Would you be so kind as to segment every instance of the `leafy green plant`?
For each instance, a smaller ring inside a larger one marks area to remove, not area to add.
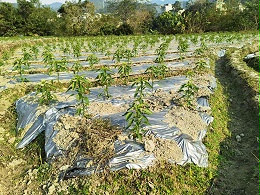
[[[167,42],[163,42],[159,47],[159,48],[156,49],[156,54],[158,55],[156,59],[155,60],[156,63],[160,63],[164,62],[165,58],[167,52],[166,52],[168,48],[169,44],[169,42],[165,41]]]
[[[18,71],[19,75],[20,78],[22,82],[26,82],[29,80],[25,78],[24,79],[23,75],[26,69],[27,71],[29,68],[29,64],[24,61],[23,58],[21,58],[16,60],[15,59],[13,66],[13,70]]]
[[[4,66],[4,60],[0,59],[0,67],[3,66]]]
[[[177,48],[179,52],[180,58],[182,60],[183,60],[185,53],[186,53],[189,46],[188,41],[186,39],[184,40],[180,38],[178,42],[178,47]]]
[[[9,59],[10,55],[8,51],[3,51],[2,55],[2,59],[6,61],[7,60]]]
[[[46,67],[47,66],[49,65],[52,64],[55,59],[54,55],[50,50],[46,48],[43,52],[42,54],[43,56],[43,61]]]
[[[150,78],[149,76],[149,80],[153,81],[152,82],[151,86],[152,90],[153,93],[154,79],[159,77],[159,73],[158,66],[153,66],[155,65],[148,67],[145,71],[145,73],[149,74]]]
[[[90,54],[87,58],[87,60],[89,63],[91,68],[93,68],[94,65],[99,63],[100,61],[98,57],[94,54]]]
[[[90,84],[91,82],[87,79],[84,77],[79,75],[75,75],[71,80],[69,84],[68,92],[70,90],[76,91],[77,93],[76,98],[79,102],[79,106],[77,110],[77,114],[80,115],[85,116],[85,112],[86,108],[89,104],[89,100],[87,96],[85,95],[87,91],[88,92],[89,92]]]
[[[160,79],[164,79],[168,70],[168,68],[165,64],[161,64],[157,67],[158,71],[158,78]]]
[[[76,61],[72,66],[71,70],[73,71],[73,74],[78,74],[79,72],[79,70],[80,72],[83,68],[82,64],[78,61]]]
[[[207,70],[208,66],[205,60],[200,60],[195,63],[195,66],[196,64],[195,69],[199,71],[199,72]]]
[[[131,106],[128,109],[124,115],[128,124],[129,125],[125,128],[127,129],[131,128],[130,130],[132,131],[134,139],[135,138],[142,139],[143,130],[143,126],[149,124],[149,121],[146,115],[148,115],[152,114],[151,110],[149,108],[147,103],[145,103],[143,98],[144,96],[144,89],[153,87],[149,84],[149,82],[145,80],[144,79],[143,77],[139,77],[133,84],[132,87],[136,85],[136,90],[134,95],[135,99]]]
[[[124,78],[124,84],[126,85],[128,83],[130,71],[131,73],[132,71],[131,65],[130,65],[127,63],[122,63],[122,64],[118,66],[118,74],[119,74],[121,79]]]
[[[120,46],[115,52],[113,55],[113,59],[112,60],[118,63],[120,63],[123,58],[124,58],[124,51]]]
[[[190,39],[191,41],[194,45],[195,47],[197,45],[198,41],[198,36],[197,35],[193,35]]]
[[[34,58],[37,59],[39,54],[39,49],[37,45],[33,45],[30,49],[30,50],[33,54]]]
[[[27,51],[24,47],[22,51],[23,51],[23,60],[27,62],[32,59],[32,55],[28,52]]]
[[[191,108],[194,106],[192,102],[193,102],[194,97],[199,88],[195,85],[194,85],[192,81],[188,81],[187,83],[183,84],[180,88],[178,92],[181,92],[182,93],[182,97],[181,98],[185,100],[185,103],[183,104],[187,104],[187,106]]]
[[[74,57],[79,58],[81,55],[81,47],[80,43],[75,43],[77,44],[73,45],[73,53]]]
[[[57,81],[59,82],[60,71],[61,72],[66,71],[67,69],[67,60],[66,58],[62,58],[62,60],[56,60],[52,63],[50,65],[48,69],[48,73],[51,74],[52,72],[56,72],[57,74]]]
[[[110,96],[108,89],[109,85],[110,87],[113,81],[112,74],[111,76],[112,72],[111,69],[109,67],[105,66],[104,66],[98,70],[99,73],[97,77],[96,77],[103,88],[104,89],[104,93],[105,97],[109,98]]]
[[[132,63],[131,62],[131,58],[134,57],[134,52],[133,54],[132,50],[126,49],[125,51],[124,49],[123,56],[125,59],[126,59],[128,64]]]
[[[54,89],[55,91],[55,88],[53,84],[53,81],[50,82],[50,83],[46,81],[41,81],[41,83],[37,84],[36,87],[36,94],[40,94],[39,103],[41,105],[48,105],[52,102],[54,102],[58,99],[56,97],[52,92]]]

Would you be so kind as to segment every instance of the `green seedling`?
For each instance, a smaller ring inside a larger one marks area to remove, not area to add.
[[[132,133],[134,138],[142,139],[143,131],[143,125],[149,125],[149,121],[146,115],[149,115],[153,113],[149,110],[148,106],[142,99],[138,98],[137,98],[123,116],[125,116],[128,124],[129,125],[125,128],[127,129],[131,128]]]
[[[180,58],[182,60],[183,60],[186,52],[187,52],[189,45],[187,40],[185,39],[186,40],[180,39],[179,38],[178,44],[179,44],[177,48],[179,52]]]
[[[168,68],[165,64],[161,64],[157,67],[158,71],[158,78],[160,79],[164,79],[166,76],[167,70],[168,72]]]
[[[158,55],[156,59],[155,60],[156,63],[160,63],[164,62],[166,54],[167,54],[167,51],[169,44],[168,42],[166,42],[162,43],[159,47],[159,48],[156,49],[156,54]]]
[[[120,63],[121,61],[124,57],[124,51],[120,46],[115,52],[113,55],[113,56],[112,60],[116,62],[116,63]]]
[[[109,85],[110,87],[113,81],[112,75],[111,75],[112,73],[110,68],[106,66],[103,66],[102,68],[98,70],[99,73],[97,77],[96,77],[103,88],[104,89],[104,93],[105,97],[109,98],[110,96],[108,89]]]
[[[37,59],[39,54],[39,48],[35,45],[31,47],[30,50],[33,54],[34,58]]]
[[[159,77],[159,73],[158,66],[151,66],[147,68],[145,72],[146,73],[150,76],[149,79],[150,80],[152,81],[152,85],[151,83],[152,89],[152,93],[153,91],[154,87],[153,89],[154,83],[154,79]]]
[[[89,92],[90,84],[91,83],[89,80],[82,76],[78,75],[74,75],[74,76],[71,80],[69,84],[68,92],[70,90],[76,91],[77,92],[76,99],[78,100],[79,104],[78,108],[76,113],[79,115],[85,116],[85,112],[86,108],[89,104],[89,100],[87,96],[85,94]]]
[[[188,107],[193,108],[193,106],[194,106],[192,102],[193,102],[194,97],[199,88],[195,85],[191,82],[193,81],[188,81],[188,82],[184,84],[181,86],[179,91],[177,92],[181,92],[183,94],[181,98],[185,100],[185,105],[186,103]]]
[[[56,72],[57,74],[57,81],[59,82],[60,71],[61,72],[66,71],[67,69],[67,60],[66,58],[62,58],[62,60],[56,60],[51,64],[50,65],[48,69],[48,73],[51,74],[52,72]]]
[[[82,64],[78,61],[76,61],[72,66],[71,70],[72,70],[74,75],[79,73],[83,68]]]
[[[128,83],[130,72],[132,72],[132,70],[131,65],[130,65],[127,63],[122,63],[122,64],[118,66],[118,74],[119,74],[121,79],[124,78],[124,84],[126,85]]]
[[[55,88],[53,84],[53,81],[50,82],[52,83],[50,83],[46,81],[42,81],[41,83],[37,84],[36,89],[36,94],[40,94],[39,103],[41,105],[48,105],[52,102],[58,101],[57,100],[56,96],[51,92],[54,90],[55,90]]]
[[[79,58],[81,55],[81,45],[77,43],[77,45],[76,43],[73,47],[73,53],[74,57]]]
[[[25,78],[24,79],[23,75],[26,69],[27,71],[29,68],[29,64],[24,61],[23,58],[21,58],[16,60],[15,59],[13,66],[13,70],[18,71],[19,75],[20,78],[22,82],[26,82],[29,80]]]
[[[47,66],[49,65],[52,64],[55,59],[54,54],[49,50],[44,50],[42,54],[43,56],[43,61],[46,67]]]
[[[199,71],[199,72],[207,70],[208,66],[205,60],[200,60],[196,62],[195,65],[196,65],[195,69]]]
[[[131,87],[136,86],[136,90],[134,95],[135,99],[131,106],[130,107],[123,116],[125,116],[128,123],[128,126],[125,128],[127,129],[131,128],[134,138],[142,139],[143,131],[143,126],[149,124],[149,121],[146,115],[148,115],[152,114],[152,113],[148,107],[147,103],[145,103],[143,99],[144,95],[144,90],[147,88],[152,88],[148,81],[144,80],[143,77],[139,77],[132,85],[133,86]]]
[[[90,54],[87,58],[86,60],[89,62],[91,68],[93,68],[94,65],[99,63],[100,61],[96,55],[94,54]]]

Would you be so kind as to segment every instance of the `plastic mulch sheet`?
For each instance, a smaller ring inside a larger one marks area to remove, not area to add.
[[[62,94],[64,100],[50,105],[51,106],[39,106],[37,102],[35,93],[32,93],[16,101],[16,107],[18,115],[18,122],[17,127],[18,131],[23,130],[24,135],[21,141],[16,148],[23,148],[36,138],[40,133],[44,131],[45,137],[45,151],[48,162],[52,162],[59,158],[64,158],[64,154],[68,148],[62,148],[53,141],[60,131],[54,127],[61,115],[67,114],[72,116],[75,114],[77,102],[75,98],[71,97],[71,93]],[[148,116],[150,124],[143,127],[146,130],[145,137],[151,135],[159,139],[170,140],[176,143],[183,153],[183,159],[177,162],[169,158],[169,162],[183,165],[187,163],[194,163],[201,167],[208,167],[208,156],[205,145],[201,142],[206,133],[206,129],[198,129],[198,135],[196,139],[192,138],[191,136],[181,132],[178,127],[170,126],[165,120],[165,116],[172,105]],[[136,169],[141,169],[153,165],[156,159],[155,154],[146,152],[143,144],[129,138],[123,142],[117,139],[114,143],[114,154],[107,164],[111,171],[115,171],[123,168]],[[135,89],[128,86],[113,86],[108,89],[113,98],[107,99],[103,99],[98,95],[102,92],[102,88],[93,88],[88,95],[90,102],[105,102],[110,103],[116,106],[128,105],[133,102]],[[101,172],[105,168],[96,164],[90,165],[91,158],[78,155],[76,160],[59,176],[62,178],[67,178],[91,174],[95,172]],[[187,82],[187,78],[183,76],[168,78],[154,83],[154,91],[161,89],[165,91],[173,90],[177,92],[181,85]],[[129,135],[130,132],[124,128],[127,124],[124,116],[124,112],[103,115],[102,118],[109,118],[113,124],[123,127],[122,135]],[[213,117],[206,113],[198,109],[197,113],[207,127],[213,121]],[[197,102],[199,107],[210,109],[208,102],[207,97],[198,97]],[[213,77],[208,88],[212,90],[217,86]],[[151,95],[151,91],[147,90],[146,93]],[[121,97],[129,97],[125,99]]]

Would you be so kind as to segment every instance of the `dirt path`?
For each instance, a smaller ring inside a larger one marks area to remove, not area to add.
[[[246,88],[238,84],[222,66],[225,60],[221,59],[216,62],[216,76],[222,85],[225,86],[225,93],[229,100],[228,111],[230,120],[228,123],[228,128],[232,136],[221,143],[220,154],[223,159],[218,169],[219,176],[214,180],[208,194],[242,195],[254,195],[259,194],[259,139],[258,141],[259,133],[259,126],[258,111],[254,111],[250,106],[248,101]]]

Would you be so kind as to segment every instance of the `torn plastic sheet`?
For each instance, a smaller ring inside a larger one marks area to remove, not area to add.
[[[31,98],[25,97],[17,101],[17,111],[19,114],[18,124],[17,128],[24,128],[27,124],[33,123],[21,141],[17,146],[18,149],[24,147],[28,144],[43,131],[45,131],[45,151],[48,162],[53,162],[58,157],[63,158],[63,155],[66,150],[59,148],[53,140],[59,131],[55,129],[55,125],[60,116],[64,114],[74,115],[75,111],[76,100],[64,101],[53,105],[42,112],[42,113],[37,110],[37,103],[27,101]],[[184,156],[181,162],[174,162],[182,165],[192,162],[202,167],[206,167],[208,164],[208,154],[202,140],[206,133],[206,130],[200,130],[198,133],[198,139],[194,140],[188,135],[181,133],[177,127],[171,127],[164,121],[164,117],[167,112],[167,109],[148,116],[150,124],[145,127],[147,134],[151,133],[160,138],[175,141],[181,149]],[[124,168],[131,168],[138,169],[145,168],[148,166],[152,166],[155,160],[154,153],[146,154],[143,145],[132,140],[126,140],[125,142],[115,141],[114,146],[115,150],[115,154],[113,158],[111,158],[107,165],[112,170],[118,170]],[[133,97],[135,90],[125,86],[113,86],[108,89],[114,98],[107,100],[103,100],[98,97],[98,95],[102,89],[98,88],[91,89],[89,96],[90,101],[108,101],[116,105],[130,103],[117,97],[127,96],[131,98],[127,101],[133,101]],[[97,172],[101,172],[106,167],[99,167],[96,165],[89,166],[89,158],[79,156],[73,165],[69,165],[69,168],[60,177],[67,178],[83,175],[88,175]],[[188,80],[184,77],[175,77],[155,82],[155,88],[161,88],[166,91],[173,89],[177,91],[181,85]],[[113,124],[125,127],[127,123],[124,116],[122,116],[123,112],[105,116],[103,117],[109,118]],[[213,121],[213,118],[205,113],[198,112],[206,125]],[[130,132],[127,130],[123,130],[123,134],[127,135]],[[29,95],[32,97],[36,94],[33,93]],[[26,116],[26,113],[32,113],[31,115]],[[168,162],[173,162],[170,158]]]
[[[225,55],[226,50],[224,49],[221,50],[217,52],[218,57],[224,57]]]
[[[248,54],[245,58],[244,56],[244,60],[252,59],[253,58],[257,57],[257,56],[254,52],[253,54]],[[258,57],[259,57],[260,56],[258,56]]]

